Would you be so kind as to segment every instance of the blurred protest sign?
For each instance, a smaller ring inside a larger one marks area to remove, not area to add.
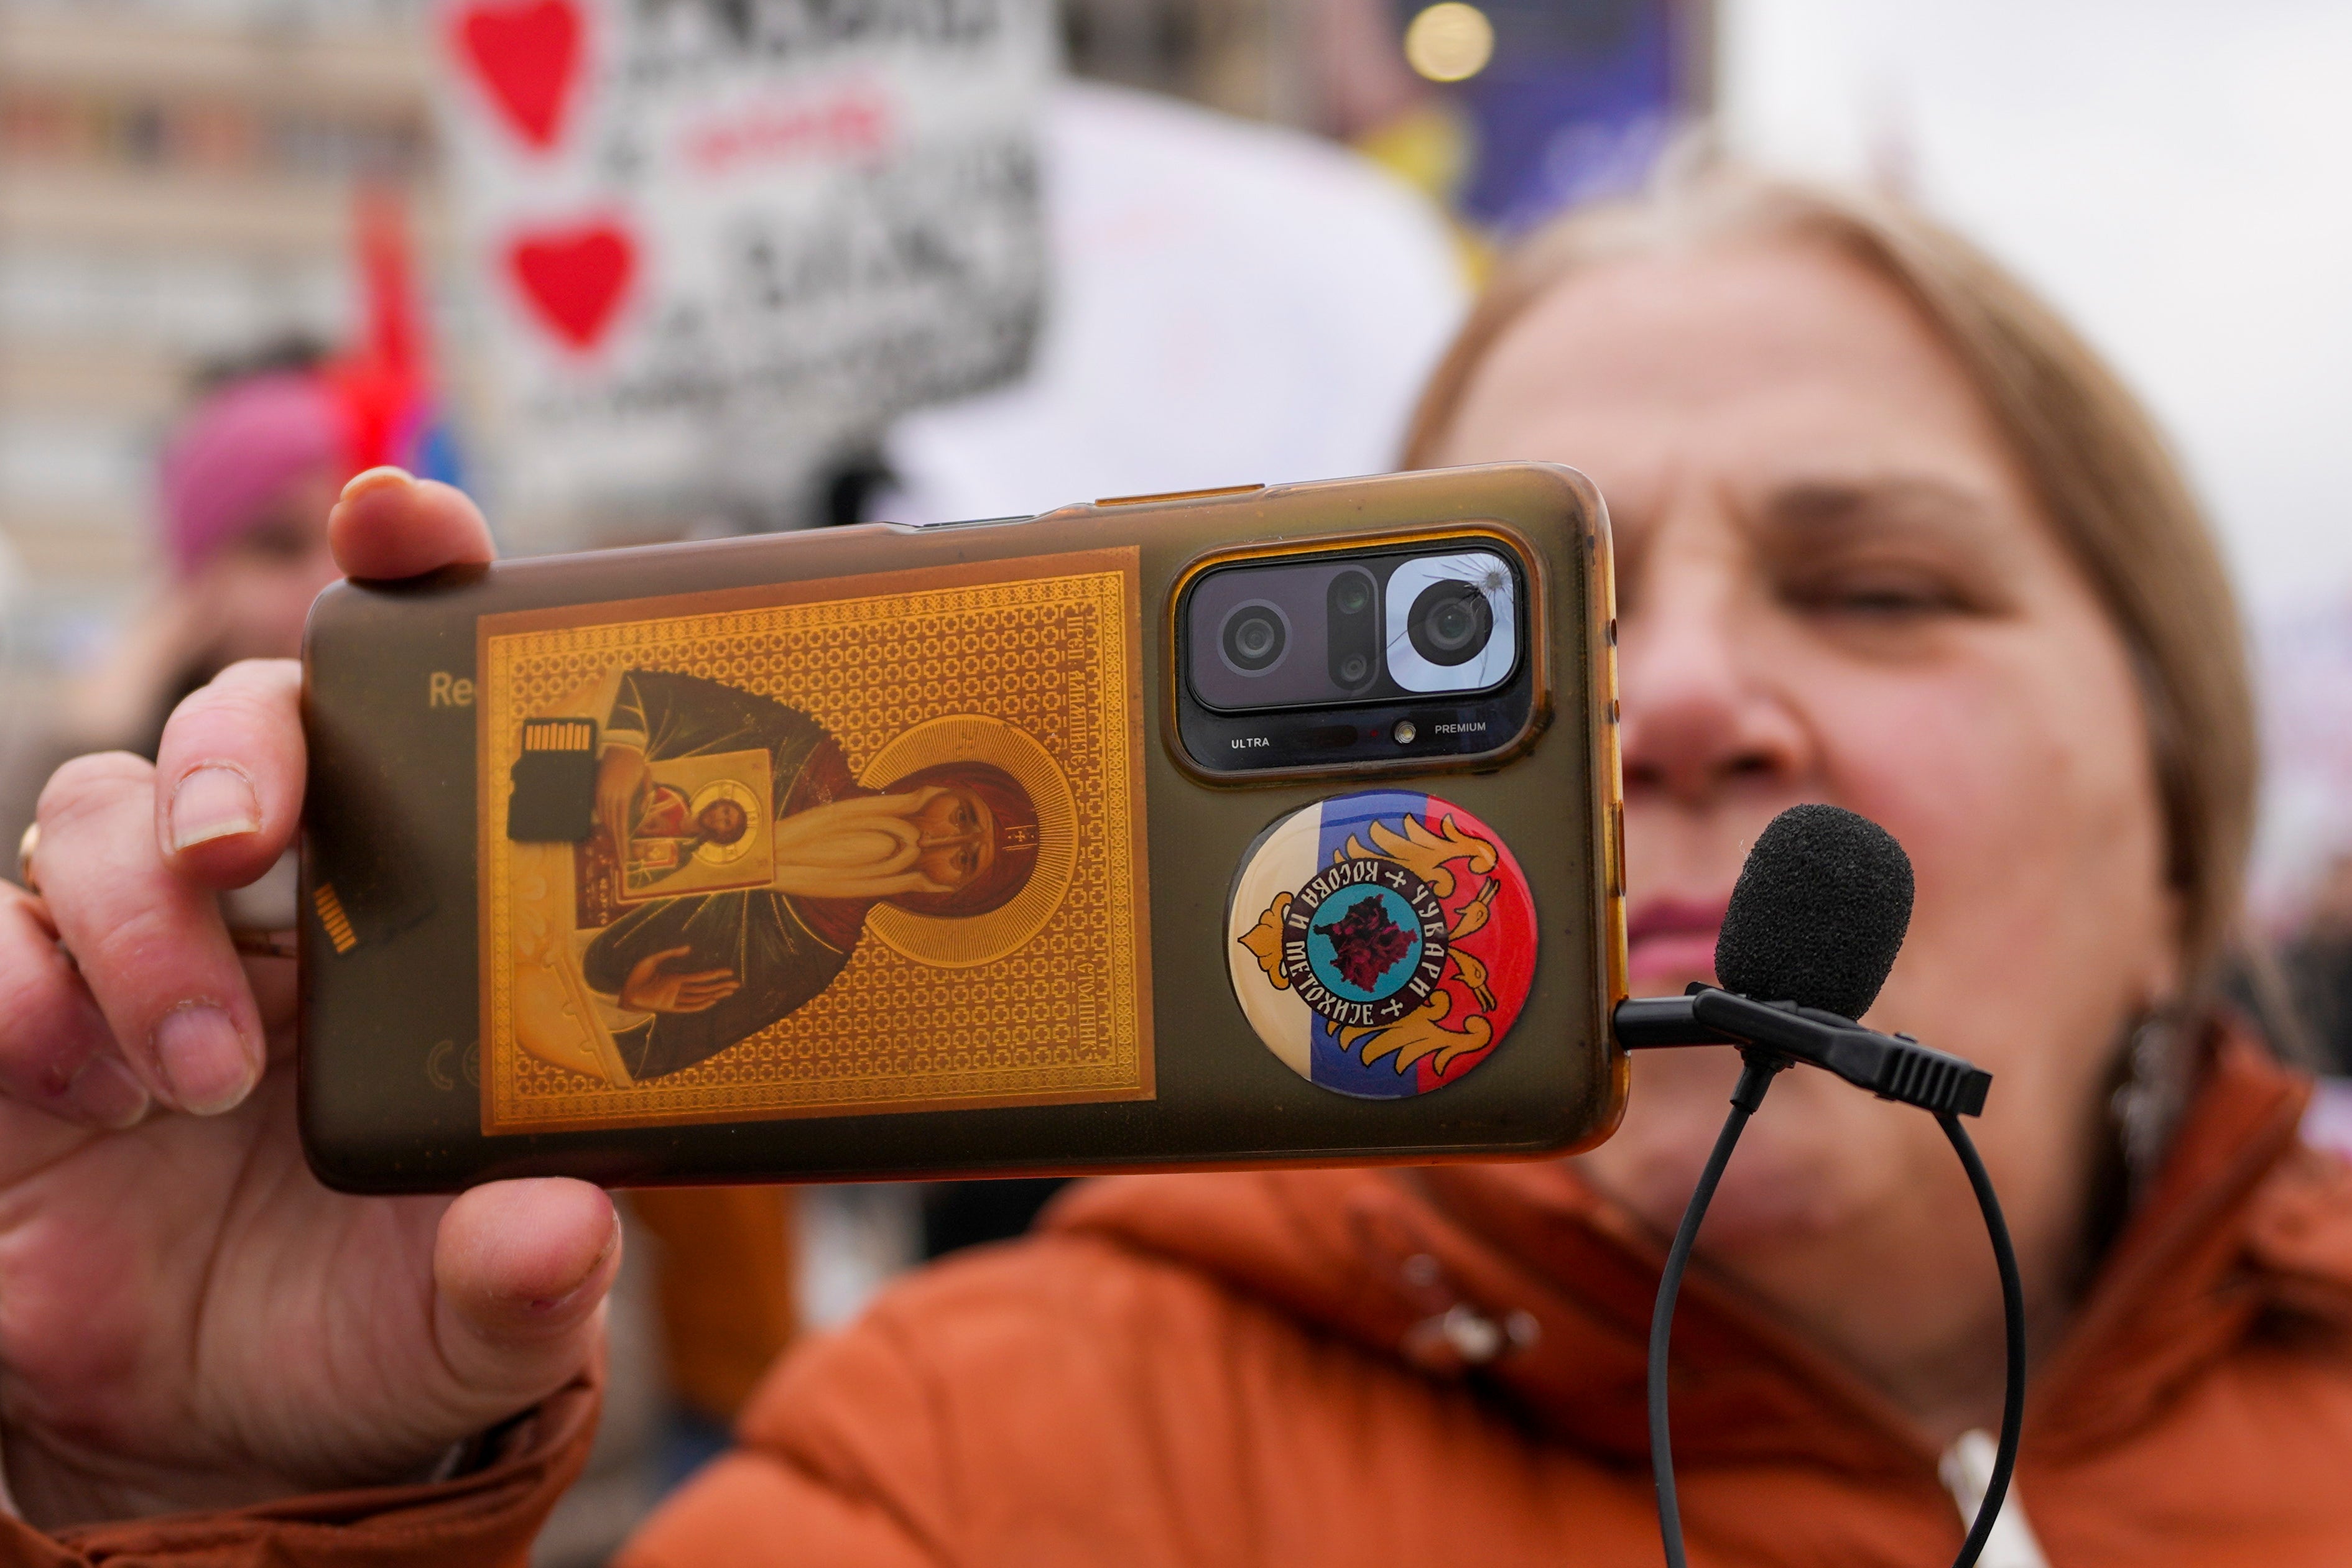
[[[1034,123],[1055,59],[1049,0],[444,0],[436,16],[443,109],[497,413],[500,490],[511,516],[719,510],[772,524],[805,515],[812,478],[906,408],[984,388],[1019,373],[1036,332],[1045,280]],[[581,542],[541,525],[521,542]]]

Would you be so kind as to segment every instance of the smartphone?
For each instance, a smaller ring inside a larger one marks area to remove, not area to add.
[[[308,1158],[330,1186],[370,1193],[450,1190],[493,1178],[563,1173],[609,1185],[924,1177],[1546,1156],[1597,1143],[1621,1114],[1627,1076],[1607,1021],[1625,986],[1611,552],[1601,499],[1581,475],[1552,465],[1500,465],[1361,479],[1108,499],[1034,516],[917,528],[891,524],[509,561],[405,582],[338,584],[312,610],[303,657],[310,777],[301,858],[299,1116]]]

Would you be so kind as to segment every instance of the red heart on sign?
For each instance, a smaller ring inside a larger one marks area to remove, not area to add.
[[[545,151],[555,144],[566,99],[580,61],[583,29],[581,16],[572,0],[512,0],[505,4],[478,4],[459,12],[455,27],[459,52],[468,60],[493,99],[518,132],[532,145]]]
[[[543,326],[571,348],[583,351],[593,349],[611,327],[635,270],[635,246],[627,231],[610,222],[596,222],[574,227],[518,235],[509,246],[508,261],[517,283]]]

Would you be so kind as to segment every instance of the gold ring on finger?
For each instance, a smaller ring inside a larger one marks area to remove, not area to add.
[[[241,954],[285,958],[296,957],[296,940],[289,918],[257,925],[229,923],[228,932],[234,948]],[[38,822],[27,825],[20,840],[17,861],[18,881],[25,889],[37,898],[42,896],[35,868],[36,853],[40,838]],[[57,939],[58,946],[70,959],[72,956],[61,935]]]

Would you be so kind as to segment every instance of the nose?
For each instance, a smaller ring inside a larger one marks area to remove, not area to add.
[[[1757,632],[1768,612],[1750,590],[1739,562],[1728,555],[1680,551],[1670,536],[1657,538],[1643,564],[1641,601],[1623,616],[1620,648],[1624,778],[1629,801],[1649,796],[1696,810],[1719,802],[1726,795],[1786,792],[1808,768],[1808,744],[1793,708],[1779,695],[1771,662],[1758,646]]]

